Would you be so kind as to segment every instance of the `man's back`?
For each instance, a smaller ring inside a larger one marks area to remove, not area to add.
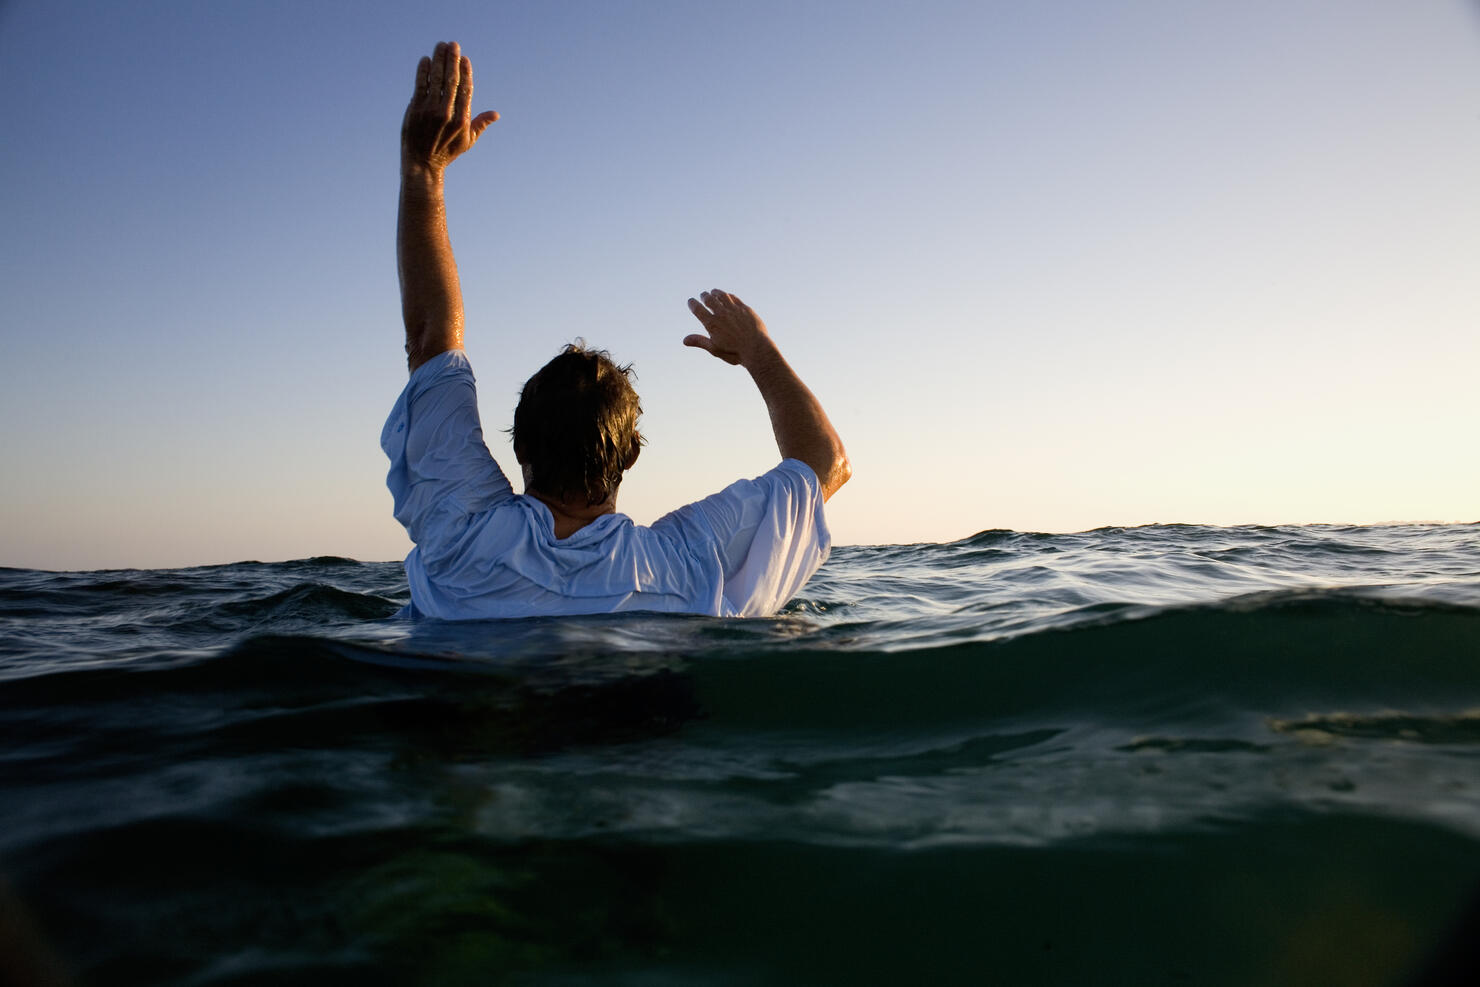
[[[413,602],[406,615],[466,619],[582,614],[638,610],[741,616],[768,615],[783,606],[825,561],[830,547],[820,486],[811,467],[789,459],[759,478],[738,481],[716,494],[670,513],[649,527],[635,525],[626,515],[607,512],[564,539],[557,537],[553,515],[541,500],[516,494],[482,442],[471,369],[464,352],[455,349],[436,356],[414,372],[386,422],[380,442],[392,464],[387,481],[395,501],[395,512],[417,544],[405,563]]]

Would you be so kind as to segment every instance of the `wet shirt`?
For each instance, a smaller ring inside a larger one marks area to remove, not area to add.
[[[451,620],[602,613],[629,610],[681,612],[726,616],[770,616],[794,596],[827,558],[832,543],[824,520],[822,491],[812,468],[789,458],[762,476],[733,483],[720,492],[672,512],[646,528],[622,514],[604,514],[565,539],[556,539],[551,511],[535,498],[516,494],[483,442],[472,369],[463,350],[450,350],[419,366],[396,402],[382,432],[381,444],[391,464],[387,479],[397,517],[415,544],[405,563],[412,603],[403,613]]]

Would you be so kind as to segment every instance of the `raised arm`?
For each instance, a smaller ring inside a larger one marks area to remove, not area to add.
[[[708,333],[688,335],[683,344],[701,348],[728,363],[744,367],[749,372],[768,408],[777,445],[783,458],[795,458],[809,465],[819,477],[825,501],[851,477],[851,468],[843,444],[815,396],[788,365],[755,312],[735,296],[715,289],[688,300],[688,306]]]
[[[401,146],[401,177],[397,253],[408,366],[411,372],[436,354],[463,346],[463,310],[459,279],[447,230],[443,186],[445,167],[473,145],[499,114],[491,111],[470,117],[473,81],[471,64],[455,43],[438,43],[431,58],[423,57],[417,67],[415,88],[403,120]]]

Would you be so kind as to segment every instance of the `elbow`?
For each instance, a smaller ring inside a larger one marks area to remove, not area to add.
[[[826,472],[819,472],[824,502],[829,499],[852,477],[852,466],[844,449],[839,445]]]

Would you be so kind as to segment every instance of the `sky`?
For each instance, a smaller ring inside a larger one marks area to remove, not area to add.
[[[648,445],[623,485],[618,507],[642,524],[777,461],[764,406],[744,373],[683,345],[689,295],[721,287],[751,303],[845,439],[855,476],[826,508],[836,544],[945,541],[990,528],[1059,531],[1151,523],[1360,523],[1480,520],[1480,284],[1480,7],[1466,0],[1265,0],[1203,5],[1174,0],[699,2],[236,3],[0,1],[0,413],[0,565],[55,569],[148,568],[329,555],[397,560],[411,545],[392,517],[378,432],[406,377],[394,255],[399,126],[418,58],[440,40],[458,40],[475,67],[474,110],[497,109],[503,118],[447,174],[447,199],[486,440],[518,486],[507,429],[521,382],[576,336],[636,366]]]

